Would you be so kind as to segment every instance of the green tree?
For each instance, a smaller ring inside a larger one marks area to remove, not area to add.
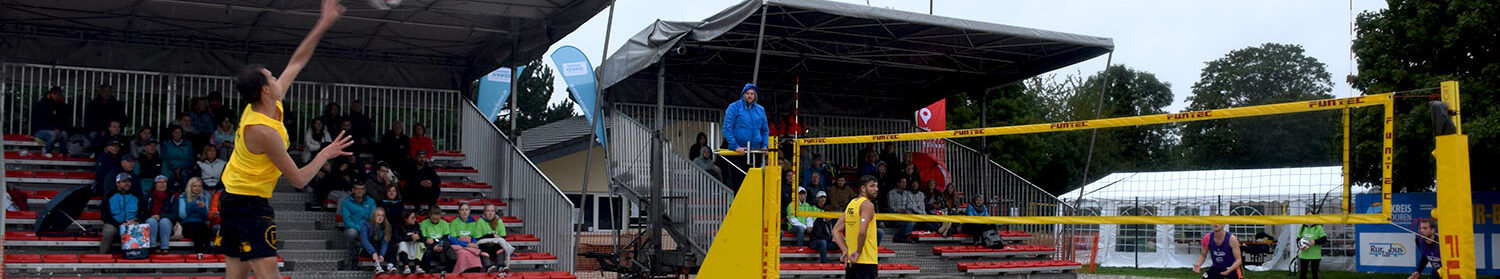
[[[511,116],[516,118],[516,129],[522,131],[556,121],[576,116],[573,109],[573,102],[566,99],[560,103],[551,105],[547,104],[554,92],[554,81],[553,70],[540,60],[534,60],[526,65],[515,85],[514,96],[516,111],[504,114],[495,121],[496,125],[500,127],[508,127]]]
[[[1310,166],[1337,164],[1340,119],[1337,114],[1320,112],[1289,115],[1189,122],[1184,124],[1181,138],[1186,158],[1184,164],[1204,169]],[[1223,57],[1206,63],[1199,80],[1193,86],[1193,95],[1188,98],[1188,110],[1192,111],[1331,98],[1332,81],[1324,63],[1305,55],[1302,46],[1268,43],[1260,46],[1231,51]]]
[[[1500,167],[1500,98],[1495,98],[1500,86],[1500,16],[1500,3],[1487,0],[1432,1],[1428,0],[1389,0],[1387,9],[1360,14],[1356,20],[1356,38],[1353,43],[1353,51],[1357,58],[1359,74],[1349,78],[1354,87],[1368,93],[1379,93],[1437,87],[1441,81],[1459,80],[1462,96],[1462,116],[1464,133],[1469,136],[1472,187],[1476,190],[1495,190],[1500,187],[1500,172],[1486,171]],[[1429,152],[1434,148],[1427,106],[1423,102],[1404,99],[1396,103],[1397,114],[1393,166],[1393,186],[1397,192],[1428,191],[1433,186],[1434,162]],[[1358,167],[1353,177],[1367,185],[1378,185],[1381,147],[1379,135],[1381,112],[1362,113],[1356,120],[1356,127],[1367,130],[1360,133],[1373,136],[1357,137],[1354,160]]]

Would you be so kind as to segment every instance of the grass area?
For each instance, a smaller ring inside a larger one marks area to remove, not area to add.
[[[1141,268],[1098,267],[1097,274],[1126,275],[1131,276],[1165,278],[1199,278],[1200,274],[1194,274],[1190,268],[1175,269]],[[1319,274],[1321,279],[1404,279],[1409,274],[1375,273],[1365,273],[1342,271],[1323,271]],[[1258,272],[1245,270],[1245,279],[1297,279],[1296,274],[1285,271],[1270,271]]]

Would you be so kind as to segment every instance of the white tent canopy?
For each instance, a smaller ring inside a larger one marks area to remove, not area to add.
[[[1114,202],[1132,202],[1138,197],[1142,203],[1160,204],[1165,203],[1177,204],[1214,203],[1218,201],[1251,202],[1280,202],[1321,198],[1328,193],[1340,194],[1343,183],[1341,166],[1261,169],[1239,169],[1184,171],[1114,173],[1058,197],[1070,203],[1080,198],[1080,190],[1085,201]]]
[[[1069,203],[1075,203],[1083,192],[1081,207],[1098,209],[1100,215],[1111,216],[1130,214],[1126,209],[1137,205],[1158,209],[1146,214],[1158,216],[1231,214],[1227,208],[1252,203],[1281,208],[1280,214],[1301,215],[1305,208],[1322,204],[1336,204],[1341,200],[1343,177],[1341,166],[1290,168],[1211,170],[1159,172],[1115,173],[1058,197]],[[1121,225],[1099,225],[1098,262],[1104,266],[1170,268],[1189,268],[1198,255],[1179,248],[1177,237],[1184,235],[1177,230],[1188,227],[1169,225],[1154,225],[1136,229],[1153,231],[1146,241],[1118,250],[1114,246],[1141,241],[1130,234],[1123,234]],[[1251,270],[1286,269],[1291,256],[1288,245],[1295,237],[1292,232],[1299,225],[1281,225],[1275,234],[1278,245],[1265,264],[1246,267]],[[1352,257],[1325,257],[1323,268],[1329,270],[1353,270]],[[1200,209],[1195,212],[1173,210],[1182,207]],[[1148,251],[1137,253],[1135,249]]]

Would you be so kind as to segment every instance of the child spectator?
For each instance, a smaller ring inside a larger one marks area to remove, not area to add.
[[[490,273],[500,272],[501,273],[509,273],[508,263],[509,259],[516,249],[503,238],[507,235],[507,230],[504,223],[498,214],[496,205],[492,204],[486,204],[483,210],[483,214],[478,222],[483,232],[479,241],[479,247],[482,252],[487,253],[481,260],[483,265],[487,267],[486,271]]]
[[[421,222],[420,226],[427,249],[423,256],[422,265],[426,267],[427,271],[437,273],[451,271],[455,260],[456,255],[449,246],[447,239],[449,228],[449,223],[441,219],[441,212],[437,209],[427,210],[427,219]]]
[[[398,255],[396,259],[397,266],[402,269],[402,274],[424,273],[426,272],[421,266],[421,260],[426,249],[424,245],[424,235],[417,219],[418,215],[417,211],[409,211],[404,214],[403,223],[404,228],[402,237],[397,245],[397,251]]]
[[[358,229],[360,245],[364,252],[370,255],[375,264],[375,274],[381,274],[388,271],[395,272],[395,267],[391,260],[394,254],[388,253],[388,248],[393,231],[391,224],[387,221],[385,209],[379,208],[374,208],[370,216]]]

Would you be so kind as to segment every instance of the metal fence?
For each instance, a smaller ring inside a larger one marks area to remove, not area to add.
[[[668,198],[663,208],[671,219],[687,224],[684,231],[701,252],[707,252],[734,198],[734,193],[717,178],[691,162],[677,149],[665,148],[660,155],[665,157],[665,183],[663,193]],[[649,196],[652,179],[650,145],[652,138],[650,128],[630,117],[614,113],[608,119],[612,146],[629,148],[610,148],[610,175],[632,191],[642,196]]]
[[[97,96],[100,85],[112,86],[116,99],[124,103],[127,119],[123,119],[125,133],[133,135],[135,130],[144,126],[154,127],[159,139],[164,126],[170,125],[179,113],[190,111],[195,99],[217,96],[236,119],[244,104],[233,89],[232,77],[179,74],[31,64],[5,63],[0,81],[6,84],[3,96],[7,99],[3,108],[4,123],[0,123],[6,133],[30,134],[31,108],[52,86],[62,87],[67,104],[72,106],[71,127],[84,127],[86,104]],[[343,114],[347,114],[354,99],[363,101],[365,114],[371,118],[376,132],[386,131],[396,121],[403,121],[409,135],[412,125],[418,122],[425,124],[429,137],[433,137],[435,147],[441,150],[455,149],[460,146],[458,108],[463,99],[458,91],[329,83],[295,82],[282,104],[286,112],[284,121],[296,147],[312,119],[322,114],[324,104],[339,103]],[[331,128],[338,123],[324,123]]]
[[[559,260],[554,270],[570,272],[574,270],[576,249],[573,227],[573,204],[555,185],[550,179],[535,166],[500,129],[480,113],[472,103],[466,101],[462,112],[463,132],[462,149],[466,155],[464,163],[479,171],[478,181],[501,186],[492,190],[509,203],[508,211],[523,220],[522,231],[537,236],[543,240],[538,250],[557,256]]]

